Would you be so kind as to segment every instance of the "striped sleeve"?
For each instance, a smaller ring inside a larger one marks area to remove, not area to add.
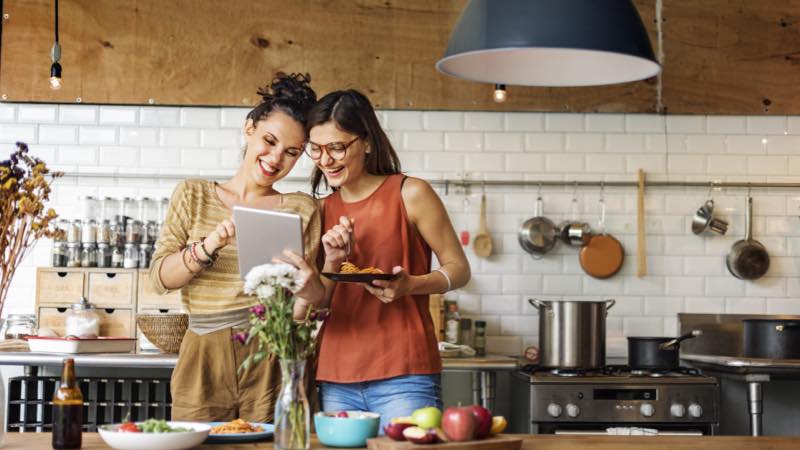
[[[162,226],[150,267],[150,279],[156,292],[163,295],[171,291],[163,285],[160,276],[160,270],[164,260],[168,256],[183,249],[188,241],[190,226],[190,217],[186,181],[182,181],[176,187],[172,195],[165,220]]]

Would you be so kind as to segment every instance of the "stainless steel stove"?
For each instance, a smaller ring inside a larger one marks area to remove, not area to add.
[[[530,395],[528,400],[529,420],[529,433],[552,434],[606,434],[606,428],[631,427],[658,430],[659,434],[695,434],[710,435],[718,433],[720,401],[719,384],[715,378],[702,375],[694,369],[683,368],[666,372],[633,371],[623,366],[608,366],[600,370],[592,371],[551,370],[526,367],[518,374],[521,381],[530,387]]]

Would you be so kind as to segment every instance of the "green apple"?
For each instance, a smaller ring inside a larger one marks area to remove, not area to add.
[[[417,426],[424,429],[437,428],[441,426],[442,412],[438,408],[430,406],[418,409],[412,413],[412,417]]]

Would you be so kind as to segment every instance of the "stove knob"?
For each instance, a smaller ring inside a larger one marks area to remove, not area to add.
[[[702,409],[701,405],[700,405],[696,403],[693,403],[689,405],[688,410],[690,416],[694,418],[698,418],[702,417],[703,413],[703,409]]]
[[[685,416],[686,413],[686,409],[684,405],[677,403],[673,403],[670,408],[670,412],[673,417],[681,418]]]
[[[650,403],[645,403],[641,404],[640,409],[641,414],[645,417],[651,417],[653,416],[655,411],[654,406]]]
[[[580,408],[576,405],[571,403],[566,405],[566,411],[568,416],[573,418],[577,417],[580,413]]]
[[[559,405],[555,403],[550,403],[547,407],[547,411],[549,415],[555,418],[559,417],[561,415],[562,411],[562,407]]]

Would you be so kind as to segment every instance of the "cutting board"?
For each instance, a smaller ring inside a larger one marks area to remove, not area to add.
[[[503,436],[495,436],[487,439],[464,442],[454,442],[438,444],[419,445],[406,441],[394,441],[387,437],[369,439],[367,442],[369,450],[521,450],[522,438]]]

